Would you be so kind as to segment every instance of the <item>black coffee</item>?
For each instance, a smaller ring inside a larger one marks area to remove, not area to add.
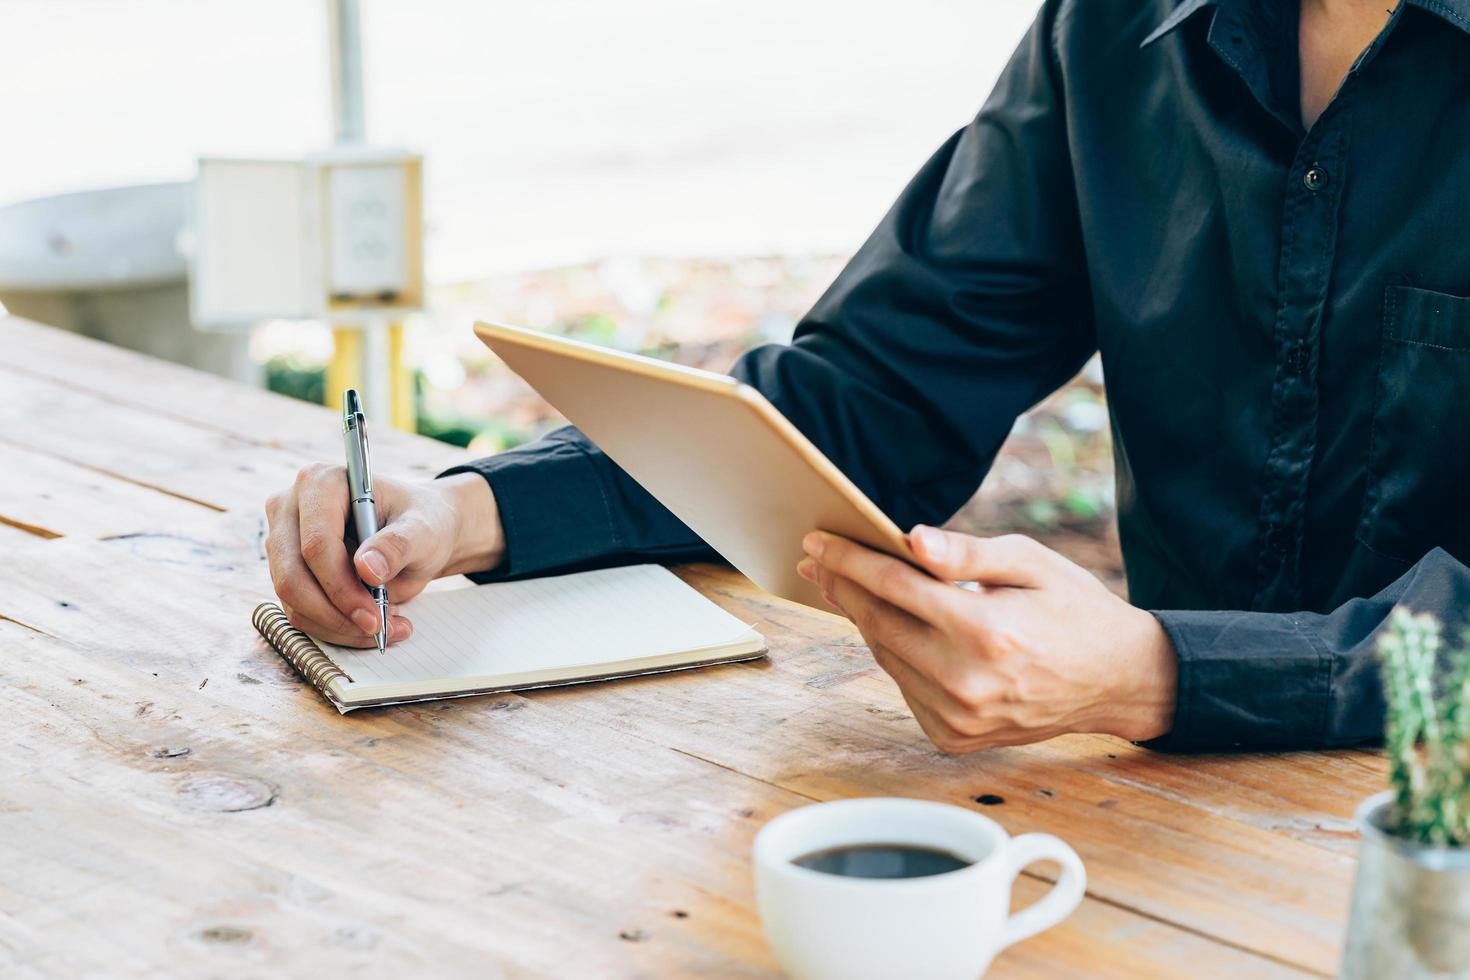
[[[881,879],[915,878],[942,874],[968,867],[972,862],[947,851],[919,846],[898,844],[865,844],[824,849],[794,859],[793,863],[803,868],[840,876]]]

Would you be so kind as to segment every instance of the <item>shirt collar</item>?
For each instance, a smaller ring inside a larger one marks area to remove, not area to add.
[[[1406,0],[1404,1],[1436,15],[1464,31],[1470,32],[1470,0]]]
[[[1140,48],[1144,48],[1173,31],[1204,8],[1217,6],[1229,0],[1183,0],[1140,44]],[[1408,4],[1419,7],[1435,15],[1470,34],[1470,0],[1403,0]]]
[[[1205,8],[1215,6],[1221,0],[1183,0],[1162,23],[1157,26],[1140,44],[1140,48],[1146,47],[1177,28],[1196,13]]]

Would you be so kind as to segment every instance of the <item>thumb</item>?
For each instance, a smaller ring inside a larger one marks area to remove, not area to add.
[[[991,586],[1034,587],[1042,583],[1049,550],[1031,538],[1016,534],[987,538],[946,531],[925,525],[915,525],[909,536],[912,549],[921,566],[939,578],[954,581],[972,581]]]
[[[408,521],[399,521],[385,526],[360,545],[353,560],[362,579],[372,584],[382,585],[390,581],[417,558],[425,536],[413,534]]]

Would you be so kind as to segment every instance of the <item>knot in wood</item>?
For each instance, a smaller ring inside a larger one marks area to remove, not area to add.
[[[253,938],[253,932],[248,929],[232,925],[217,925],[204,928],[197,934],[201,942],[230,945],[237,945],[250,942]]]
[[[214,772],[196,774],[186,779],[180,784],[178,792],[189,806],[199,810],[217,812],[236,812],[270,806],[278,796],[275,788],[261,779],[224,773]]]

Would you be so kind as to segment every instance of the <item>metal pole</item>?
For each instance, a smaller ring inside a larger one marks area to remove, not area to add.
[[[392,324],[382,315],[368,315],[349,328],[334,328],[334,357],[327,377],[345,385],[347,378],[357,378],[371,416],[412,432],[415,426],[411,379],[402,360],[402,324]],[[366,143],[366,133],[360,0],[327,0],[332,74],[332,95],[335,143],[339,146]],[[328,384],[327,404],[334,405],[340,401],[339,385]]]
[[[335,139],[338,144],[362,143],[366,137],[363,80],[360,9],[358,0],[328,0],[329,29],[332,63],[332,90]]]
[[[363,141],[365,134],[365,116],[362,86],[360,12],[357,0],[326,0],[331,71],[331,91],[335,142],[339,145]],[[329,407],[338,404],[347,387],[367,388],[364,382],[364,355],[361,329],[338,324],[333,328],[334,348],[326,379],[325,402]]]

